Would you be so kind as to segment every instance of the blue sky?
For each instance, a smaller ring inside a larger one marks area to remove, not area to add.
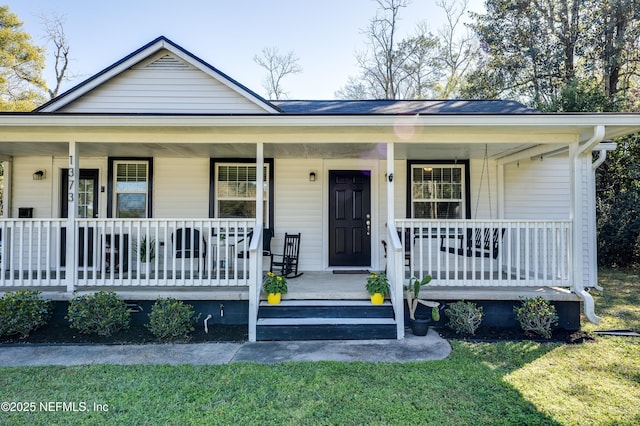
[[[377,4],[374,0],[101,0],[5,0],[11,11],[17,14],[36,44],[45,45],[40,16],[55,14],[63,17],[65,31],[71,47],[71,72],[78,77],[66,83],[63,89],[67,89],[94,74],[159,36],[163,35],[256,92],[264,96],[262,82],[266,72],[253,62],[253,57],[266,47],[275,46],[282,52],[294,51],[303,69],[302,73],[287,78],[283,83],[289,99],[333,99],[335,91],[345,84],[349,75],[357,75],[354,56],[355,51],[364,47],[365,40],[362,31],[376,12]],[[442,26],[444,15],[433,0],[413,0],[412,4],[401,12],[400,35],[412,33],[418,21],[426,21],[433,32]],[[482,0],[469,0],[470,10],[482,11]],[[49,60],[45,77],[49,81],[54,80]]]

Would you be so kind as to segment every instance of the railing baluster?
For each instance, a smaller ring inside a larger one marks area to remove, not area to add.
[[[445,286],[451,285],[550,286],[560,285],[565,286],[570,285],[570,221],[482,220],[439,220],[399,219],[394,223],[400,234],[401,245],[412,254],[410,275],[430,273],[434,277],[433,285]],[[441,252],[438,248],[442,238],[444,248]],[[454,234],[461,232],[461,239]],[[497,246],[497,254],[493,249]]]

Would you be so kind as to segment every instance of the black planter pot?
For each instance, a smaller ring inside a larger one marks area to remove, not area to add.
[[[425,336],[428,332],[429,326],[432,322],[431,318],[424,317],[419,317],[417,315],[415,320],[410,320],[410,326],[413,334],[417,336]]]

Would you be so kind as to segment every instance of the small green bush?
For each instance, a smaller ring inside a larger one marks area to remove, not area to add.
[[[475,303],[462,301],[459,301],[448,305],[444,312],[450,321],[446,325],[459,334],[468,334],[473,335],[481,323],[483,318],[483,307],[477,307]]]
[[[540,297],[523,300],[519,307],[514,307],[514,311],[517,319],[523,331],[528,335],[532,335],[536,334],[548,339],[552,336],[553,327],[558,324],[558,316],[555,307],[546,300]]]
[[[0,300],[0,335],[5,335],[20,334],[20,338],[25,338],[33,331],[46,324],[50,317],[53,309],[53,305],[51,301],[41,299],[39,291],[29,290],[21,290],[16,292],[7,292]]]
[[[192,306],[168,297],[167,299],[158,299],[154,304],[149,315],[149,323],[145,325],[155,336],[161,340],[173,340],[182,339],[187,340],[190,338],[189,333],[194,331],[193,324],[198,320],[199,316],[195,314]]]
[[[70,327],[77,330],[83,334],[89,334],[94,333],[103,336],[109,336],[113,333],[129,328],[130,317],[128,309],[123,299],[114,292],[110,292],[100,291],[100,292],[76,297],[69,302],[69,305],[67,317]]]

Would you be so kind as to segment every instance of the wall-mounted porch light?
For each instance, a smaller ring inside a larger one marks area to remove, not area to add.
[[[43,180],[46,176],[46,174],[44,170],[38,170],[33,173],[33,180]]]
[[[316,175],[315,171],[311,171],[309,174],[309,181],[311,182],[315,182],[316,180]]]

